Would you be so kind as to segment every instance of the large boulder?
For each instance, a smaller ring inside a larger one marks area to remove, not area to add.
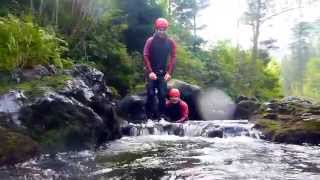
[[[25,106],[20,110],[20,119],[23,125],[28,129],[28,133],[32,138],[37,140],[40,144],[44,146],[45,150],[49,151],[52,153],[69,150],[79,150],[85,148],[89,148],[96,145],[100,139],[107,138],[102,135],[108,134],[110,130],[105,124],[103,119],[91,108],[82,104],[74,98],[70,98],[54,93],[49,93],[31,105]]]
[[[278,142],[285,143],[301,144],[305,143],[316,144],[314,145],[320,144],[320,114],[319,116],[320,107],[309,100],[297,97],[287,97],[277,101],[274,100],[263,104],[257,113],[255,117],[255,127],[263,132],[264,136],[262,136],[266,139]]]
[[[236,108],[234,114],[234,119],[250,119],[251,116],[258,110],[260,105],[257,99],[256,98],[241,96],[239,96],[236,100]]]
[[[84,65],[76,65],[74,69],[64,72],[69,78],[57,80],[53,75],[49,79],[53,81],[49,83],[38,83],[47,87],[41,87],[41,93],[37,93],[34,97],[25,96],[24,90],[13,90],[0,96],[0,127],[4,127],[24,134],[40,144],[45,153],[54,153],[64,151],[86,149],[95,147],[106,141],[116,139],[121,137],[120,126],[120,121],[115,111],[115,103],[112,102],[109,89],[105,84],[103,78],[103,73],[91,67]],[[36,85],[30,82],[22,82],[28,85],[28,91],[32,91],[30,84]],[[41,79],[34,82],[41,82]]]
[[[146,95],[144,94],[139,94],[135,95],[129,95],[123,98],[119,103],[119,114],[120,114],[129,121],[135,123],[141,123],[146,120],[145,103],[146,105]]]

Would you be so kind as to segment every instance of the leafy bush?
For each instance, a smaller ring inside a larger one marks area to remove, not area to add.
[[[259,98],[265,100],[276,97],[281,97],[282,94],[279,79],[280,73],[280,69],[278,65],[275,60],[271,61],[267,64],[264,64],[260,58],[255,65],[252,63],[251,56],[250,52],[238,49],[230,44],[230,42],[219,42],[209,53],[209,58],[205,62],[205,71],[206,75],[205,85],[211,87],[216,87],[222,89],[234,98],[240,95],[250,96],[254,96]]]
[[[27,17],[25,20],[21,20],[18,18],[11,15],[5,18],[0,18],[0,70],[5,71],[12,72],[12,71],[29,67],[40,64],[45,65],[49,64],[53,64],[58,67],[62,67],[61,58],[61,53],[66,50],[66,42],[56,37],[53,32],[49,32],[40,27],[33,23],[31,19]]]

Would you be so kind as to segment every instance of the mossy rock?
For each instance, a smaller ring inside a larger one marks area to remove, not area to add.
[[[25,161],[40,154],[40,146],[34,141],[30,138],[24,135],[9,131],[9,130],[0,127],[0,140],[1,144],[0,149],[0,166],[9,165],[13,165],[17,163]]]
[[[57,75],[53,76],[46,76],[41,79],[38,80],[26,81],[20,83],[8,82],[1,81],[0,84],[0,94],[4,94],[10,90],[20,90],[24,91],[27,96],[31,98],[42,95],[47,91],[51,89],[54,90],[59,90],[66,86],[66,82],[71,79],[71,76],[65,75]]]
[[[24,107],[21,111],[21,121],[29,130],[29,135],[40,143],[46,152],[50,153],[54,153],[62,151],[75,150],[79,150],[85,148],[90,148],[91,145],[96,143],[98,137],[103,129],[103,125],[89,109],[69,103],[56,101],[49,102],[43,101],[42,103],[33,105],[29,107]]]
[[[262,119],[257,121],[256,122],[255,128],[260,129],[263,133],[264,134],[266,139],[281,143],[300,144],[307,143],[311,144],[316,145],[320,144],[320,122],[318,121],[291,121],[287,122],[275,121],[266,119]]]

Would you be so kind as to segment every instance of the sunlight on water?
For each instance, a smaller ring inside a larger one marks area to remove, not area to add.
[[[222,91],[218,89],[209,89],[201,95],[198,102],[200,109],[201,114],[204,119],[209,120],[219,120],[232,119],[235,109],[235,105],[231,98],[227,94]]]

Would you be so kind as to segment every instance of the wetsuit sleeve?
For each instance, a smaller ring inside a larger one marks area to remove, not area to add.
[[[176,122],[183,122],[187,121],[189,113],[189,111],[187,103],[186,104],[183,100],[180,104],[181,116],[181,118]]]
[[[165,105],[167,109],[170,105],[170,104],[169,100],[166,99],[166,105]]]
[[[144,60],[144,66],[145,70],[148,74],[152,72],[152,70],[150,60],[150,48],[153,37],[149,37],[151,38],[148,38],[144,46],[144,52],[143,50]]]
[[[171,52],[167,68],[167,74],[168,72],[171,76],[175,67],[176,61],[176,42],[174,40],[170,39],[171,45]]]

